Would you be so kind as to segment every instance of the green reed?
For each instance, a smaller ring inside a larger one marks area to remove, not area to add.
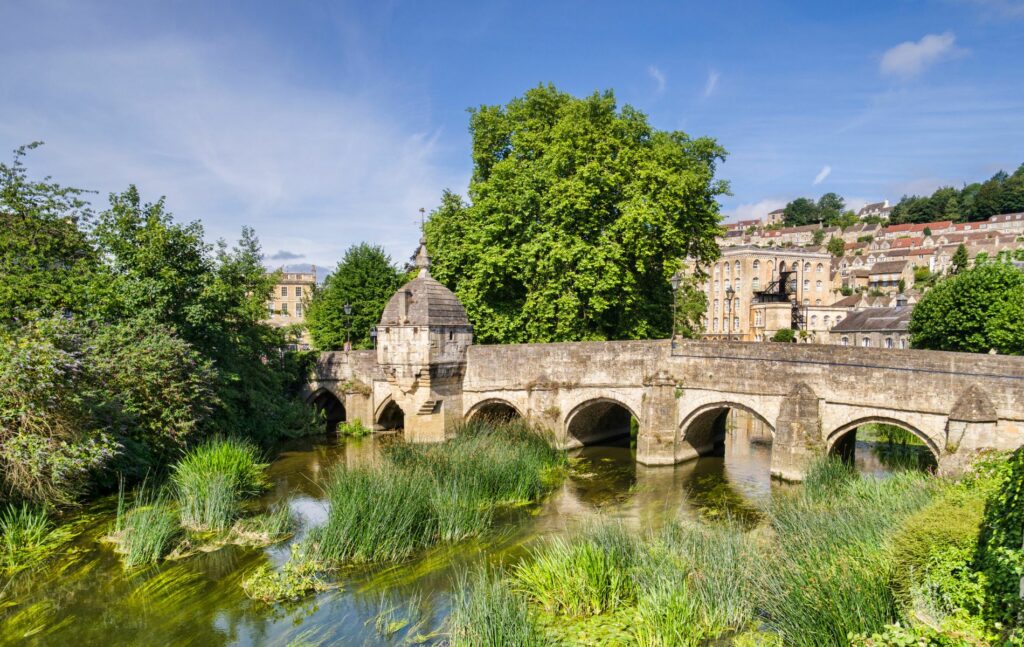
[[[506,585],[497,573],[478,570],[456,583],[456,593],[449,622],[449,644],[453,647],[537,647],[550,644],[541,633],[530,615],[526,598]]]
[[[266,487],[265,467],[259,449],[247,441],[228,438],[209,441],[191,450],[177,463],[172,467],[171,479],[180,508],[182,525],[191,530],[204,531],[226,531],[238,516],[242,499],[257,494]]]

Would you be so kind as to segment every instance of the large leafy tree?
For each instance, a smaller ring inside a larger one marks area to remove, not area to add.
[[[1024,272],[1005,262],[990,262],[960,272],[942,281],[924,295],[913,311],[909,329],[913,347],[926,349],[971,352],[987,352],[993,349],[1005,354],[1020,354],[1024,346],[1024,340],[1020,336],[1024,331],[1016,318],[1021,312],[1019,301],[1024,283]]]
[[[652,129],[644,114],[628,106],[619,109],[611,91],[578,99],[549,85],[536,88],[502,106],[483,106],[470,112],[474,169],[469,190],[470,203],[447,191],[425,227],[434,263],[431,273],[454,290],[466,307],[479,341],[495,343],[666,337],[671,329],[671,291],[668,279],[687,256],[702,266],[716,257],[720,215],[716,197],[727,192],[729,186],[713,176],[725,152],[714,140]]]
[[[800,197],[788,203],[784,209],[784,224],[788,226],[800,226],[810,224],[816,222],[820,219],[820,213],[818,205],[811,199]]]
[[[23,159],[27,152],[39,146],[38,142],[16,149],[11,165],[0,163],[0,325],[55,314],[69,314],[79,310],[87,301],[88,288],[97,265],[96,255],[84,228],[91,215],[82,190],[63,186],[48,179],[34,180],[28,177]]]
[[[335,350],[343,348],[346,338],[350,338],[354,348],[367,348],[371,346],[370,329],[378,323],[388,300],[400,286],[403,277],[381,247],[362,243],[349,248],[333,273],[327,277],[323,286],[315,290],[306,315],[306,324],[316,347],[322,350]],[[347,316],[344,311],[345,304],[350,304],[351,314]]]

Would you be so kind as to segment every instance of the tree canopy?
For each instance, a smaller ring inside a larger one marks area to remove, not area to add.
[[[713,139],[653,129],[644,114],[627,105],[619,109],[611,91],[578,99],[549,85],[535,88],[502,106],[482,106],[469,112],[474,168],[467,201],[448,191],[432,214],[425,231],[433,259],[432,274],[455,291],[465,306],[479,341],[492,343],[666,337],[671,329],[672,295],[668,279],[687,256],[703,266],[716,257],[720,215],[716,197],[727,192],[727,183],[715,179],[716,167],[726,153]]]
[[[327,277],[323,286],[315,289],[306,313],[306,324],[315,345],[319,350],[337,350],[343,348],[347,333],[351,335],[353,348],[371,348],[370,329],[378,323],[388,300],[401,285],[403,276],[394,265],[381,247],[362,243],[348,249],[332,274]],[[351,305],[351,315],[344,315],[344,304]]]
[[[1012,175],[1000,170],[985,182],[968,184],[959,190],[952,187],[941,187],[928,196],[903,196],[893,209],[890,221],[895,224],[951,220],[958,222],[984,220],[997,214],[1024,212],[1024,164],[1021,164]]]
[[[993,349],[1003,354],[1021,354],[1024,350],[1024,334],[1022,296],[1024,292],[1024,273],[1008,262],[994,261],[963,270],[941,281],[923,296],[912,313],[909,329],[912,347],[925,349],[970,352],[987,352]]]

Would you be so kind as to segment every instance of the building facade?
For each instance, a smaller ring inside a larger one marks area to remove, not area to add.
[[[289,326],[302,326],[301,334],[295,339],[289,341],[288,350],[308,350],[312,347],[308,332],[304,326],[306,309],[316,283],[316,268],[314,264],[309,272],[287,272],[278,269],[279,277],[271,295],[271,299],[268,303],[268,323],[272,326],[281,328]]]

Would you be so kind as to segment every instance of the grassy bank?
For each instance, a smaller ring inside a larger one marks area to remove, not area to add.
[[[671,525],[657,533],[635,533],[614,525],[595,527],[571,539],[558,538],[541,544],[524,561],[508,568],[503,576],[475,583],[481,592],[449,621],[452,637],[473,633],[489,614],[480,605],[495,604],[494,616],[515,619],[488,628],[497,634],[478,641],[479,645],[515,644],[512,636],[538,626],[548,644],[702,645],[722,640],[741,645],[963,645],[1003,644],[1009,627],[984,618],[996,616],[985,605],[985,578],[979,574],[976,553],[984,503],[1001,488],[1003,476],[982,465],[974,476],[955,483],[910,470],[884,479],[864,478],[837,461],[827,460],[814,465],[803,488],[775,496],[765,511],[765,523],[754,528],[729,521],[710,525]],[[510,615],[509,609],[525,603],[526,618]],[[499,633],[507,624],[509,635]]]

